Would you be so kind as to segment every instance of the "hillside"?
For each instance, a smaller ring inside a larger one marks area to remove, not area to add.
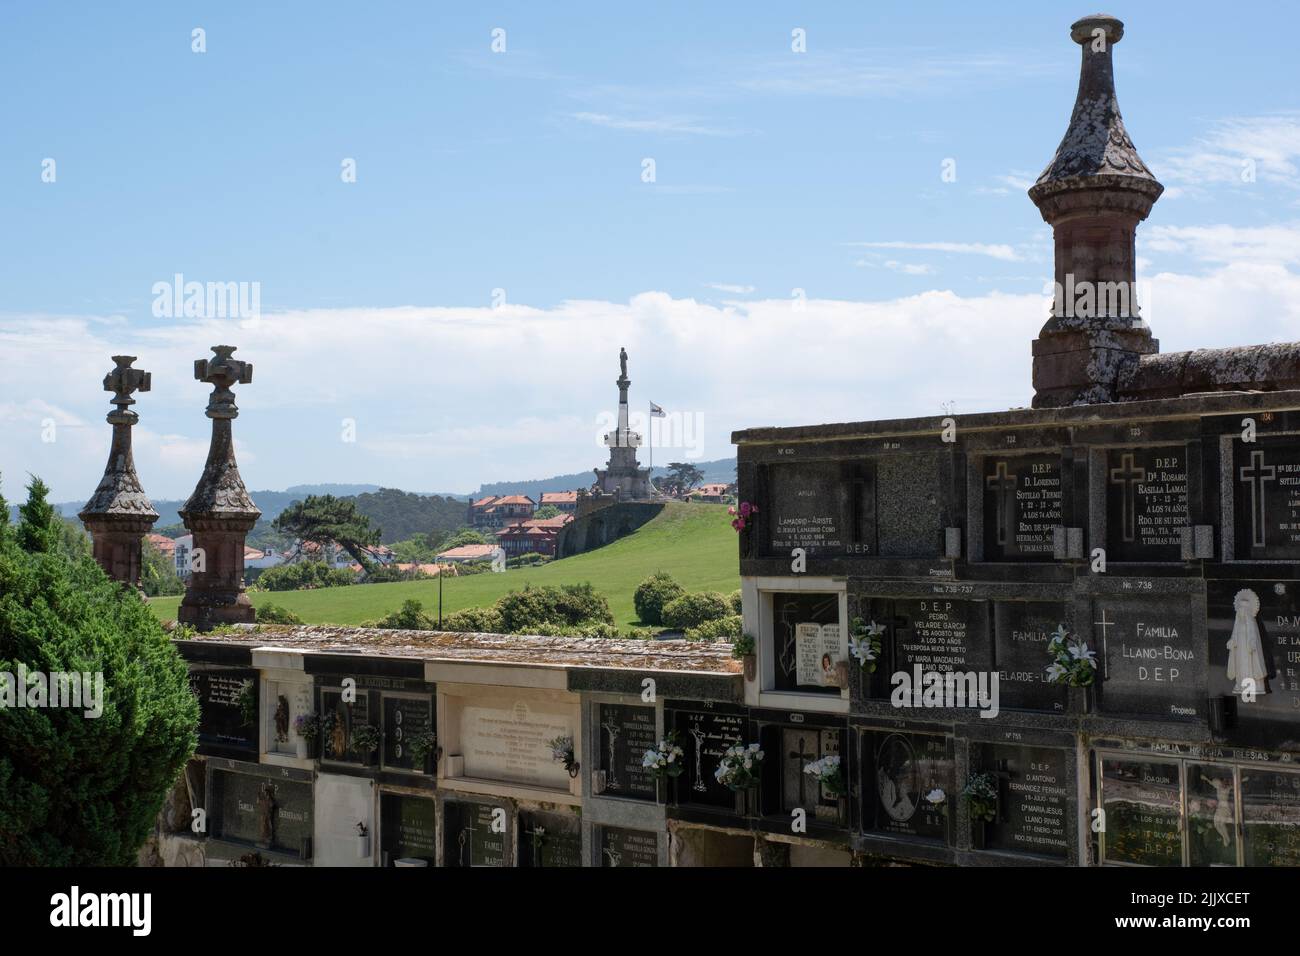
[[[552,477],[546,479],[484,483],[474,498],[490,495],[526,495],[539,502],[542,492],[574,490],[590,487],[593,481],[593,472],[589,471]],[[693,463],[705,474],[701,483],[730,483],[736,480],[736,459],[732,457],[713,461]],[[681,449],[657,450],[656,458],[660,457],[660,451],[666,460],[679,460]],[[657,480],[668,474],[668,468],[655,465],[652,477]],[[643,464],[647,458],[643,450],[640,455]]]
[[[325,483],[296,485],[282,491],[254,490],[248,493],[262,513],[262,520],[270,522],[293,502],[302,500],[309,495],[333,494],[337,497],[355,496],[381,490],[380,486],[368,484],[340,484]],[[181,499],[158,499],[151,501],[160,517],[155,530],[174,525],[180,526],[178,511],[185,503]],[[74,518],[85,505],[85,500],[77,502],[62,502],[54,506],[64,516]]]
[[[739,587],[737,543],[724,506],[669,503],[659,516],[636,532],[601,549],[534,568],[525,568],[445,580],[443,599],[444,614],[467,607],[489,605],[506,592],[526,586],[590,582],[596,590],[605,595],[620,626],[636,624],[632,593],[643,578],[657,570],[667,570],[689,590],[716,590],[727,593]],[[274,603],[300,615],[307,622],[352,625],[374,620],[400,607],[405,599],[416,599],[436,614],[438,603],[438,581],[424,581],[367,585],[299,592],[249,592],[254,604]],[[154,599],[150,604],[161,619],[175,618],[179,597]]]
[[[436,533],[440,535],[464,527],[467,517],[467,507],[464,501],[401,491],[396,489],[383,488],[376,491],[355,495],[356,511],[370,519],[371,527],[377,527],[382,530],[381,543],[390,544],[420,534]]]

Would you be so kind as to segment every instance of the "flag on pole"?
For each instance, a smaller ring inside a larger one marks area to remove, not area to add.
[[[666,417],[666,414],[662,408],[653,402],[650,402],[650,415],[654,418],[659,418]]]

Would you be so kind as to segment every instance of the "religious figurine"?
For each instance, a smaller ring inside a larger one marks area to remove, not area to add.
[[[336,758],[342,758],[348,748],[347,713],[344,709],[340,707],[333,725],[330,743],[331,755]]]
[[[1232,800],[1233,788],[1233,782],[1230,776],[1226,779],[1220,779],[1208,777],[1202,778],[1213,786],[1216,792],[1216,804],[1213,820],[1214,829],[1220,837],[1224,848],[1230,846],[1230,831],[1234,824],[1235,818]]]
[[[268,781],[261,785],[257,802],[259,821],[259,844],[265,846],[273,845],[275,836],[276,816],[275,786]]]
[[[289,705],[286,697],[280,694],[274,716],[276,736],[276,741],[281,743],[287,742],[289,726]]]
[[[627,365],[628,357],[624,348],[620,348],[620,356],[621,378],[627,378]]]
[[[1269,672],[1264,661],[1262,644],[1256,620],[1260,607],[1259,597],[1251,589],[1243,589],[1236,594],[1233,602],[1236,615],[1233,630],[1227,645],[1229,653],[1226,674],[1228,679],[1234,681],[1232,693],[1236,695],[1259,695],[1267,693],[1266,680]]]

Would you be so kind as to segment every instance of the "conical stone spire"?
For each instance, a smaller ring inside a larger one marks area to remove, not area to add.
[[[132,368],[135,356],[112,356],[116,366],[103,380],[104,389],[114,393],[111,403],[114,407],[105,420],[113,426],[111,449],[103,476],[92,497],[79,514],[93,541],[93,556],[105,573],[120,583],[140,590],[142,569],[142,539],[159,517],[143,490],[134,466],[131,429],[138,420],[138,414],[129,409],[136,401],[131,397],[135,391],[148,392],[151,386],[151,373]]]
[[[178,614],[178,621],[204,631],[221,624],[254,622],[256,616],[243,585],[245,538],[261,514],[246,492],[235,458],[231,423],[238,415],[232,385],[252,383],[252,364],[232,358],[235,346],[214,346],[215,358],[195,360],[195,379],[214,385],[205,415],[212,419],[212,437],[207,461],[198,485],[179,513],[187,529],[193,534],[192,565],[187,589]]]
[[[1123,37],[1123,24],[1114,17],[1100,14],[1081,19],[1071,26],[1071,38],[1082,47],[1080,82],[1070,124],[1054,156],[1028,194],[1053,229],[1056,294],[1051,316],[1033,344],[1034,407],[1117,401],[1119,382],[1144,355],[1158,352],[1158,344],[1141,318],[1136,297],[1135,235],[1137,224],[1146,218],[1163,189],[1138,154],[1124,126],[1115,93],[1112,48]]]

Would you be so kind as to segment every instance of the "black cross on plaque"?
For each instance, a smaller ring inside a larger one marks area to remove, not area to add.
[[[1016,486],[1016,477],[1008,473],[1006,461],[998,461],[996,467],[996,473],[986,477],[986,487],[996,493],[997,531],[996,543],[1000,546],[1005,546],[1014,538],[1014,530],[1012,526],[1014,519],[1014,493]]]
[[[457,836],[457,840],[459,851],[459,865],[465,867],[465,850],[468,845],[470,858],[469,867],[475,865],[472,835],[479,829],[474,826],[475,818],[474,811],[461,810],[463,820],[469,820],[466,824],[462,826]]]
[[[1111,470],[1110,475],[1111,484],[1122,485],[1122,539],[1125,543],[1136,541],[1136,495],[1138,486],[1146,481],[1146,469],[1135,466],[1133,454],[1125,453],[1121,459],[1121,467]]]
[[[1240,481],[1250,485],[1251,503],[1252,546],[1258,548],[1265,547],[1265,482],[1275,480],[1276,474],[1275,466],[1264,464],[1264,452],[1260,450],[1251,451],[1250,465],[1240,468]]]
[[[542,867],[542,850],[545,843],[545,828],[534,823],[533,829],[527,829],[523,831],[530,838],[533,866]]]
[[[788,758],[799,762],[798,767],[799,791],[799,805],[803,806],[806,802],[805,775],[803,761],[815,759],[817,754],[804,752],[806,745],[806,738],[801,735],[796,749],[788,754]]]

